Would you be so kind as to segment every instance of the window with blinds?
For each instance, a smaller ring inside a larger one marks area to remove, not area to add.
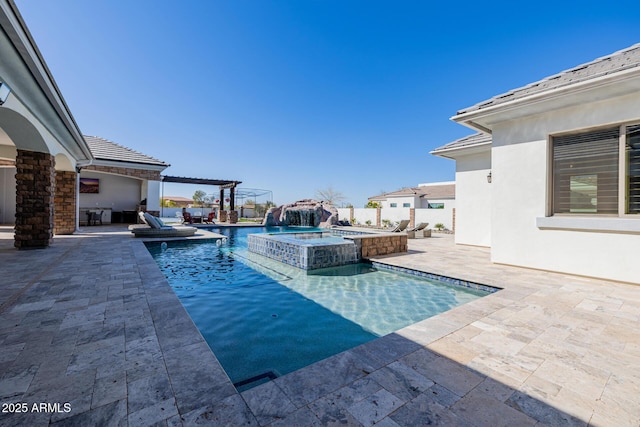
[[[560,214],[570,213],[575,214],[618,214],[618,182],[619,146],[619,127],[590,132],[553,137],[552,141],[553,157],[553,214]],[[640,187],[636,181],[636,187],[639,192]]]
[[[640,125],[635,125],[626,127],[626,154],[626,196],[627,194],[626,211],[627,214],[640,214]]]

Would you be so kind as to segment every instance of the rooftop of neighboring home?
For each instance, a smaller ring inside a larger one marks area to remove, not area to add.
[[[376,196],[369,197],[368,200],[374,201],[377,200],[384,200],[388,198],[417,196],[417,197],[429,199],[455,199],[455,182],[441,182],[439,183],[420,184],[418,187],[407,187],[396,191],[384,193]]]
[[[172,201],[178,203],[185,203],[189,204],[194,203],[194,200],[190,198],[179,196],[163,196],[162,198],[163,200]]]

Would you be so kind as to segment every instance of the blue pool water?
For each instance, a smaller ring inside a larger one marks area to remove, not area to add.
[[[249,252],[247,248],[247,235],[251,233],[285,231],[281,228],[221,228],[211,230],[227,237],[226,243],[218,247],[215,243],[169,242],[165,249],[158,243],[148,243],[149,250],[200,331],[234,383],[265,374],[280,376],[485,295],[483,292],[450,286],[405,274],[375,269],[369,264],[362,263],[307,272]],[[260,383],[253,382],[238,388],[248,388]]]

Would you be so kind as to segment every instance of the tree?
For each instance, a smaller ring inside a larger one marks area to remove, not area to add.
[[[326,203],[331,205],[335,205],[339,202],[345,199],[345,197],[340,191],[334,190],[332,186],[330,186],[326,189],[322,190],[316,190],[316,198],[320,199]]]
[[[205,192],[201,190],[196,190],[192,198],[194,200],[194,204],[198,205],[203,206],[206,201],[206,194]]]
[[[267,210],[275,205],[272,201],[267,201],[263,204],[257,203],[254,207],[257,216],[263,216],[266,214]]]
[[[365,206],[365,208],[376,208],[381,207],[381,204],[378,202],[372,201],[368,201],[368,202]]]

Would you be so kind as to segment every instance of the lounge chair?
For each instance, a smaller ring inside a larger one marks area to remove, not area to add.
[[[194,235],[197,230],[195,227],[181,226],[174,227],[165,225],[159,218],[155,217],[148,213],[139,212],[139,216],[143,223],[147,224],[147,226],[131,226],[130,228],[135,237],[145,237],[149,238],[156,237],[186,237]]]
[[[401,220],[400,223],[393,229],[389,231],[392,232],[401,232],[405,230],[406,229],[410,222],[410,220]]]
[[[407,232],[408,238],[415,238],[416,236],[416,232],[420,231],[425,230],[429,223],[419,223],[418,226],[409,228],[408,227]]]

